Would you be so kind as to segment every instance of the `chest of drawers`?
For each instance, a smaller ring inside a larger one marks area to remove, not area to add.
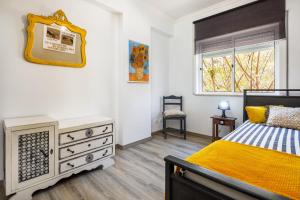
[[[58,120],[45,116],[10,119],[4,121],[5,135],[5,189],[6,195],[12,195],[11,199],[15,199],[30,200],[33,192],[37,190],[42,189],[54,184],[59,180],[80,172],[84,170],[89,170],[100,167],[104,169],[114,164],[113,157],[115,153],[115,145],[114,124],[113,119],[97,116],[73,119]]]

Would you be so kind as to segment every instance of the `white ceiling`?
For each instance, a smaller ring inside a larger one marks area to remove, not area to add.
[[[157,8],[171,17],[175,19],[177,19],[191,13],[210,6],[217,3],[218,3],[224,0],[141,0],[147,2]]]

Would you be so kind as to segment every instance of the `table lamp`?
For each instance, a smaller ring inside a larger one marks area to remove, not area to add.
[[[230,110],[230,106],[228,101],[221,101],[218,105],[218,109],[221,110],[222,110],[222,117],[225,118],[226,118],[226,114],[225,113],[226,110]]]

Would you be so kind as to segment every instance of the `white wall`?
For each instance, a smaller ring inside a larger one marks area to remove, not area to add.
[[[125,0],[121,1],[115,0],[94,0],[99,4],[104,4],[115,12],[120,13],[122,20],[121,39],[120,37],[122,51],[120,52],[121,62],[117,71],[118,74],[117,95],[116,107],[118,108],[116,115],[118,126],[118,130],[119,142],[122,146],[151,136],[151,84],[128,83],[128,39],[133,40],[150,45],[150,52],[151,50],[151,29],[154,28],[168,35],[172,35],[173,31],[173,20],[153,7],[146,4],[142,1],[137,0]],[[152,61],[150,57],[150,77],[151,75],[151,69]]]
[[[229,0],[220,3],[208,8],[195,13],[193,13],[178,20],[177,21],[174,28],[174,36],[171,41],[170,85],[170,93],[184,96],[184,108],[187,114],[187,130],[194,132],[209,135],[211,135],[211,122],[210,115],[219,114],[217,107],[220,100],[228,100],[231,105],[231,111],[227,113],[229,115],[238,117],[238,124],[242,123],[242,105],[243,101],[242,97],[218,96],[197,96],[193,95],[194,83],[193,79],[195,74],[193,56],[193,40],[194,36],[193,29],[193,21],[242,5],[246,3],[252,2],[252,0]],[[290,51],[290,88],[300,88],[300,83],[297,78],[297,77],[300,72],[300,60],[298,59],[300,40],[299,36],[300,28],[297,21],[300,19],[300,2],[296,0],[287,0],[287,7],[290,11],[289,19]]]
[[[151,132],[155,132],[162,129],[162,96],[168,95],[169,89],[169,57],[170,59],[169,51],[170,51],[169,47],[169,43],[170,37],[152,28],[151,35],[151,58],[152,62],[151,69],[151,123]]]
[[[287,0],[287,8],[289,11],[289,84],[290,88],[299,89],[300,87],[299,75],[300,73],[300,61],[299,57],[300,51],[300,28],[299,24],[300,14],[300,1],[298,0]]]
[[[145,6],[143,2],[132,0],[75,0],[71,2],[58,0],[48,0],[40,1],[32,0],[24,2],[20,0],[2,0],[0,10],[0,24],[6,28],[2,30],[0,40],[1,47],[0,52],[0,90],[1,94],[0,103],[0,120],[11,117],[45,114],[60,118],[66,118],[97,114],[114,117],[118,126],[118,142],[123,145],[151,136],[151,89],[150,84],[127,84],[128,60],[128,38],[151,45],[151,28],[153,27],[167,34],[171,34],[173,30],[173,23],[171,19],[150,6]],[[87,58],[87,64],[85,68],[79,69],[38,65],[24,61],[23,54],[26,37],[26,15],[30,13],[46,15],[52,15],[57,9],[63,9],[71,22],[87,30],[87,44],[86,48]],[[2,148],[0,148],[0,179],[3,179],[3,155]],[[0,144],[3,145],[3,138],[2,127],[0,127]]]

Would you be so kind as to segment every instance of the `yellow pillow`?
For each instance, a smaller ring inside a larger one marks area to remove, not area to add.
[[[246,108],[245,108],[250,122],[255,123],[265,123],[267,119],[266,118],[267,107],[263,106],[246,106]]]

